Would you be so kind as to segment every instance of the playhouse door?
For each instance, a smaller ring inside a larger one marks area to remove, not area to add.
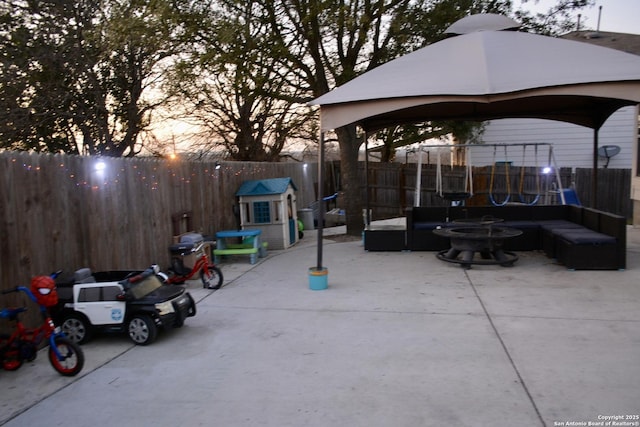
[[[293,218],[289,218],[289,244],[291,245],[295,244],[296,240],[296,231],[297,233],[296,226],[296,222]]]
[[[293,201],[292,195],[290,193],[287,197],[287,204],[289,227],[289,245],[295,244],[297,240],[297,222],[293,213],[296,212],[296,207]]]

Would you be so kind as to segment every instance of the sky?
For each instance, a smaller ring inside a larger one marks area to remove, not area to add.
[[[596,0],[595,6],[586,8],[581,13],[581,29],[587,26],[592,29],[597,29],[598,23],[599,6],[602,6],[602,11],[600,19],[600,31],[640,34],[640,0]],[[522,7],[532,11],[542,12],[547,11],[550,7],[556,3],[556,0],[539,0],[536,5],[536,0],[530,0]],[[513,5],[515,6],[519,5],[517,1]]]

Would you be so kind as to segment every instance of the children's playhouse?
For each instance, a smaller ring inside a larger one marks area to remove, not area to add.
[[[298,242],[296,195],[297,188],[291,178],[279,178],[244,181],[236,193],[239,204],[240,224],[243,229],[261,229],[261,240],[268,243],[269,249],[285,249]]]

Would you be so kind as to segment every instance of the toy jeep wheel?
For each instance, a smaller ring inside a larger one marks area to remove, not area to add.
[[[78,314],[67,314],[61,324],[61,328],[68,339],[74,343],[81,344],[89,340],[92,335],[92,328],[86,317]]]
[[[128,325],[128,333],[131,340],[138,345],[148,345],[155,341],[158,331],[156,325],[151,317],[141,314],[139,314],[132,317]]]

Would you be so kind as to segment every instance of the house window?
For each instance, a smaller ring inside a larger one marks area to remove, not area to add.
[[[254,223],[271,223],[270,215],[269,202],[267,201],[263,201],[259,202],[253,202],[253,217]]]

